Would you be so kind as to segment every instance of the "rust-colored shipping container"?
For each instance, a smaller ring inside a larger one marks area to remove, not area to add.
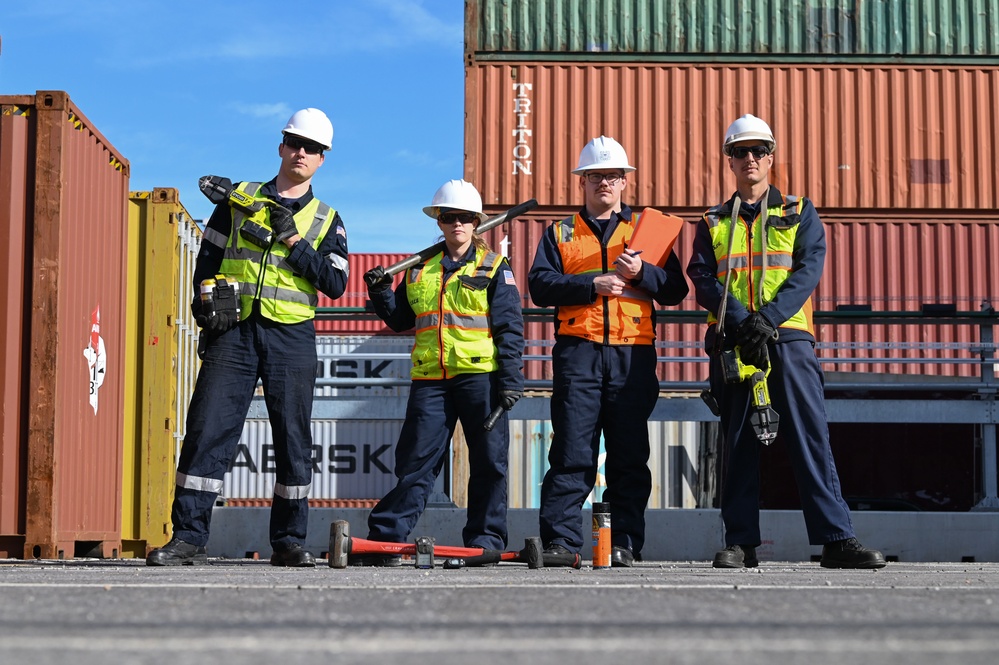
[[[637,171],[630,176],[627,198],[637,204],[693,211],[727,198],[734,185],[720,149],[724,130],[735,117],[750,112],[770,122],[778,144],[772,176],[777,187],[811,197],[820,209],[966,210],[993,211],[999,206],[999,176],[993,157],[999,149],[999,66],[895,65],[746,65],[721,64],[513,62],[466,65],[465,178],[477,184],[487,207],[536,198],[541,206],[566,207],[579,200],[578,179],[571,176],[580,150],[591,138],[603,134],[621,141]]]
[[[128,163],[62,91],[39,91],[33,96],[0,96],[5,121],[21,119],[27,140],[17,155],[10,156],[12,170],[26,175],[25,236],[30,246],[30,338],[27,404],[26,484],[24,557],[65,558],[87,554],[116,557],[120,549],[125,333],[124,310],[126,290]]]
[[[828,238],[825,271],[812,302],[818,312],[831,312],[845,306],[867,307],[874,311],[920,312],[924,305],[954,305],[958,312],[980,311],[983,303],[999,306],[999,221],[991,214],[969,212],[935,216],[924,215],[906,217],[891,214],[820,212]],[[852,323],[821,323],[816,327],[820,358],[900,359],[902,363],[826,363],[827,371],[958,376],[980,376],[979,356],[974,352],[982,337],[975,323],[949,324],[943,319],[927,320],[917,325]],[[541,236],[551,223],[575,213],[578,207],[534,211],[513,222],[503,224],[485,234],[493,247],[505,246],[521,292],[528,297],[527,277]],[[708,372],[701,346],[705,324],[699,323],[669,323],[660,325],[657,334],[661,357],[660,378],[667,381],[705,381]],[[674,247],[685,268],[699,215],[684,214],[688,223]],[[553,329],[548,316],[541,319],[528,317],[527,340],[552,341]],[[526,364],[528,379],[551,379],[550,363],[530,360]],[[662,313],[699,312],[691,286],[691,293],[677,308],[665,308]],[[550,349],[528,348],[527,355],[550,354]],[[666,358],[683,358],[686,362],[672,362]],[[537,307],[527,298],[525,308]]]
[[[34,152],[34,128],[29,116],[31,106],[26,99],[19,104],[8,98],[0,98],[0,246],[3,280],[0,290],[0,328],[0,383],[0,478],[0,558],[20,557],[23,551],[25,527],[26,419],[27,354],[29,334],[27,309],[30,299],[30,279],[28,275],[30,240],[26,230],[33,203],[30,197],[33,172],[30,168]]]
[[[387,267],[408,257],[408,254],[353,253],[349,255],[349,268],[350,272],[345,293],[335,301],[320,293],[319,298],[319,308],[364,308],[368,301],[367,292],[363,276],[365,272],[377,266]],[[346,317],[338,316],[332,321],[320,311],[315,324],[317,333],[330,334],[351,334],[364,333],[384,335],[396,334],[374,315],[357,314]],[[393,285],[397,285],[401,277],[397,274]]]

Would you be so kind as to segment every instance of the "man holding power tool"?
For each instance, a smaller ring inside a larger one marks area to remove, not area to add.
[[[866,549],[857,541],[847,504],[843,499],[830,446],[824,402],[823,375],[815,353],[810,299],[822,273],[826,246],[823,226],[809,199],[783,195],[768,183],[776,142],[768,124],[751,114],[736,119],[725,132],[723,149],[738,186],[731,199],[707,211],[699,222],[687,271],[693,283],[697,301],[709,314],[705,345],[710,355],[710,391],[719,413],[727,447],[721,511],[725,527],[725,548],[717,553],[712,564],[717,568],[757,567],[756,548],[759,544],[760,446],[769,442],[771,420],[765,415],[748,379],[761,373],[740,371],[745,364],[769,373],[766,380],[797,482],[810,543],[823,546],[821,565],[828,568],[879,568],[886,565],[881,552]]]
[[[611,507],[612,566],[629,567],[639,558],[645,539],[645,511],[652,488],[648,423],[659,393],[656,365],[654,304],[677,305],[689,292],[678,257],[671,250],[659,266],[643,261],[636,251],[626,249],[638,217],[621,199],[633,171],[624,148],[614,139],[600,135],[583,147],[575,171],[585,204],[578,213],[549,227],[540,241],[528,278],[531,297],[537,306],[555,306],[555,345],[552,352],[554,376],[551,402],[553,435],[549,456],[550,468],[542,482],[540,512],[540,534],[548,554],[578,553],[583,545],[582,506],[595,485],[601,430],[605,437],[607,487],[602,497]]]
[[[314,567],[314,555],[304,550],[312,472],[311,418],[317,361],[314,320],[319,290],[334,300],[344,293],[348,276],[348,253],[345,229],[337,212],[314,197],[310,183],[332,143],[333,127],[324,112],[309,107],[294,113],[284,128],[278,151],[281,161],[277,177],[265,183],[243,182],[233,188],[226,178],[204,177],[200,187],[217,205],[206,227],[195,269],[193,311],[208,341],[188,414],[187,431],[179,459],[172,515],[173,537],[167,545],[150,553],[146,564],[155,566],[205,563],[212,507],[233,457],[258,379],[262,381],[274,438],[276,474],[270,520],[271,564],[277,566]]]

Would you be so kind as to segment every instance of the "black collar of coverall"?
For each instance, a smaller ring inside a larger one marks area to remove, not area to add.
[[[451,260],[445,248],[441,261],[442,267],[445,273],[450,273],[455,271],[465,265],[470,260],[474,260],[474,259],[476,249],[473,241],[463,259],[457,261]]]
[[[297,213],[311,202],[314,197],[311,185],[306,193],[296,199],[289,199],[278,195],[276,185],[276,177],[266,183],[261,187],[260,194],[265,197],[278,203],[284,207],[292,211],[293,214]]]
[[[582,220],[588,224],[596,236],[601,238],[601,243],[605,245],[609,240],[613,234],[619,222],[624,221],[630,221],[632,217],[632,212],[629,206],[622,204],[622,208],[620,212],[612,212],[611,216],[605,220],[597,220],[592,218],[589,214],[585,206],[581,209],[579,214]]]

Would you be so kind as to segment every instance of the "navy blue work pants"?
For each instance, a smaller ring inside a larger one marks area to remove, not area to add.
[[[576,337],[559,337],[553,349],[554,384],[551,405],[553,439],[548,458],[550,467],[542,483],[540,514],[540,535],[545,546],[557,544],[579,553],[584,541],[581,509],[596,482],[600,437],[603,432],[606,454],[605,465],[606,485],[602,500],[611,503],[612,544],[631,548],[636,554],[641,552],[645,538],[645,512],[651,492],[652,480],[648,464],[650,453],[648,422],[656,403],[659,389],[656,373],[656,351],[652,345],[620,346],[600,345]]]
[[[787,448],[799,493],[810,544],[818,545],[853,537],[854,531],[848,507],[843,498],[830,444],[824,398],[824,377],[810,341],[800,340],[768,345],[772,369],[768,377],[768,386],[773,408],[779,415],[778,431]],[[724,384],[718,359],[714,356],[711,360],[710,382],[721,411],[721,425],[726,445],[726,458],[721,510],[724,523],[726,545],[759,545],[761,541],[759,522],[760,470],[760,443],[749,420],[752,410],[749,383]]]
[[[462,533],[464,546],[505,550],[508,536],[507,519],[507,479],[509,448],[509,432],[508,419],[505,413],[490,432],[484,431],[483,424],[499,401],[493,373],[461,374],[451,379],[412,381],[405,420],[396,448],[394,472],[398,480],[396,486],[382,498],[368,516],[369,539],[385,542],[406,542],[426,506],[436,480],[446,461],[456,423],[461,422],[468,447],[469,469],[467,521]]]
[[[262,380],[266,404],[273,435],[276,474],[269,529],[273,549],[284,549],[293,543],[304,544],[307,530],[308,498],[313,468],[311,422],[317,359],[313,321],[294,324],[278,324],[255,314],[209,343],[199,372],[187,419],[187,429],[178,464],[178,479],[172,513],[174,535],[187,542],[203,546],[208,540],[212,507],[222,487],[222,480],[232,463],[258,379]]]

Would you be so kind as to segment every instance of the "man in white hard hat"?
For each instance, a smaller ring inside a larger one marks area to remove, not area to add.
[[[180,456],[172,513],[173,539],[147,556],[147,565],[204,564],[212,509],[234,456],[257,382],[261,378],[273,433],[276,473],[270,519],[271,564],[277,566],[314,567],[314,556],[304,549],[312,473],[311,418],[317,362],[314,319],[319,290],[334,300],[344,293],[348,276],[348,253],[345,229],[337,211],[313,196],[311,182],[334,138],[332,124],[322,111],[308,107],[293,114],[285,126],[278,152],[281,161],[276,177],[267,182],[241,182],[235,187],[249,199],[261,203],[256,213],[229,203],[231,198],[217,205],[205,229],[194,273],[193,311],[208,341],[189,410],[186,433]],[[219,316],[216,310],[206,311],[200,296],[202,281],[218,276],[238,285],[239,316]]]
[[[773,408],[779,416],[779,431],[787,447],[797,483],[810,544],[823,546],[821,565],[828,568],[879,568],[886,565],[881,552],[864,548],[856,538],[848,506],[843,498],[830,446],[824,400],[822,370],[815,355],[811,297],[822,273],[826,246],[822,223],[808,198],[784,195],[768,182],[777,143],[768,124],[754,115],[745,115],[732,122],[725,133],[723,151],[736,180],[737,190],[729,200],[708,210],[699,223],[687,272],[695,288],[697,302],[709,312],[705,348],[710,353],[710,391],[719,409],[726,450],[721,512],[725,527],[725,548],[717,553],[712,564],[717,568],[757,567],[756,547],[761,543],[759,511],[761,443],[751,423],[750,383],[733,376],[727,383],[720,355],[735,353],[747,364],[770,372],[766,379]],[[721,315],[724,319],[721,334],[717,322]]]
[[[585,206],[577,213],[548,227],[540,242],[528,279],[531,298],[537,306],[555,306],[555,345],[553,349],[552,441],[547,472],[541,490],[540,535],[548,553],[579,553],[584,542],[581,510],[596,481],[601,432],[604,438],[606,487],[601,501],[611,503],[612,566],[630,566],[640,557],[645,538],[645,511],[652,488],[648,424],[659,393],[656,365],[654,304],[677,305],[689,292],[679,260],[672,250],[661,266],[650,264],[626,247],[639,216],[621,201],[632,167],[622,146],[614,139],[600,135],[582,149],[575,171]]]

